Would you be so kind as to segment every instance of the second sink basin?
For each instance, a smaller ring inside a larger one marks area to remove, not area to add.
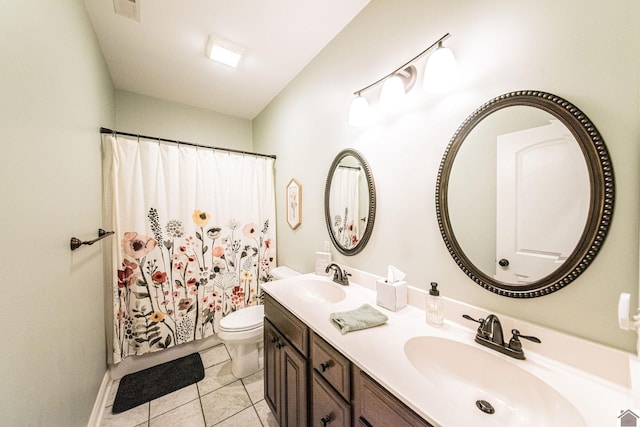
[[[585,426],[586,422],[574,406],[553,388],[531,373],[498,355],[494,355],[483,349],[445,338],[423,336],[410,339],[405,343],[404,352],[409,361],[422,375],[426,381],[435,387],[446,401],[446,416],[452,425],[495,426]]]
[[[313,302],[336,303],[341,301],[346,297],[346,293],[340,285],[334,283],[329,280],[325,280],[313,278],[304,278],[297,280],[291,282],[290,289],[293,295],[306,301]]]

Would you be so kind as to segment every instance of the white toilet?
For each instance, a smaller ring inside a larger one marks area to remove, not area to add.
[[[226,345],[231,355],[231,366],[232,374],[237,378],[243,378],[259,371],[260,367],[260,352],[263,338],[264,312],[264,305],[246,307],[232,313],[220,320],[218,336]],[[272,269],[271,273],[276,281],[301,274],[285,266]]]
[[[236,311],[225,317],[220,322],[220,328],[218,334],[219,338],[226,344],[231,356],[231,363],[232,374],[239,379],[250,375],[256,372],[260,369],[259,358],[259,344],[262,340],[263,336],[263,329],[264,307],[263,305],[249,307]]]

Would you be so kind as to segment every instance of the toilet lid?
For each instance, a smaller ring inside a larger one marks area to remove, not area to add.
[[[220,328],[226,331],[244,331],[261,327],[263,323],[264,313],[264,305],[257,305],[244,308],[234,312],[220,320]]]

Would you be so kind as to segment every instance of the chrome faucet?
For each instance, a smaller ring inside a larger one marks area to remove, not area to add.
[[[349,284],[348,276],[352,275],[345,270],[341,269],[341,267],[334,263],[330,263],[326,268],[324,272],[329,273],[330,269],[334,271],[333,276],[333,280],[334,282],[344,286],[348,286]]]
[[[471,320],[480,324],[475,337],[475,341],[480,344],[504,354],[517,359],[524,360],[525,356],[522,348],[522,344],[519,339],[522,338],[541,344],[541,340],[533,336],[529,336],[521,335],[517,329],[512,329],[512,336],[508,344],[504,342],[503,331],[501,323],[496,315],[491,314],[484,319],[475,319],[465,314],[462,316],[466,319]]]
[[[485,318],[480,327],[481,333],[482,338],[488,340],[493,343],[503,346],[504,344],[503,332],[501,323],[499,319],[496,315],[491,314]]]

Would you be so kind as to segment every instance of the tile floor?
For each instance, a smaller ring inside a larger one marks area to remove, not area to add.
[[[112,384],[101,426],[106,427],[154,427],[158,426],[205,427],[229,427],[236,426],[261,427],[277,427],[277,423],[264,399],[263,390],[263,371],[238,381],[231,373],[229,353],[223,343],[200,352],[205,370],[205,378],[197,383],[120,414],[112,414],[111,409],[118,387],[119,379]]]

